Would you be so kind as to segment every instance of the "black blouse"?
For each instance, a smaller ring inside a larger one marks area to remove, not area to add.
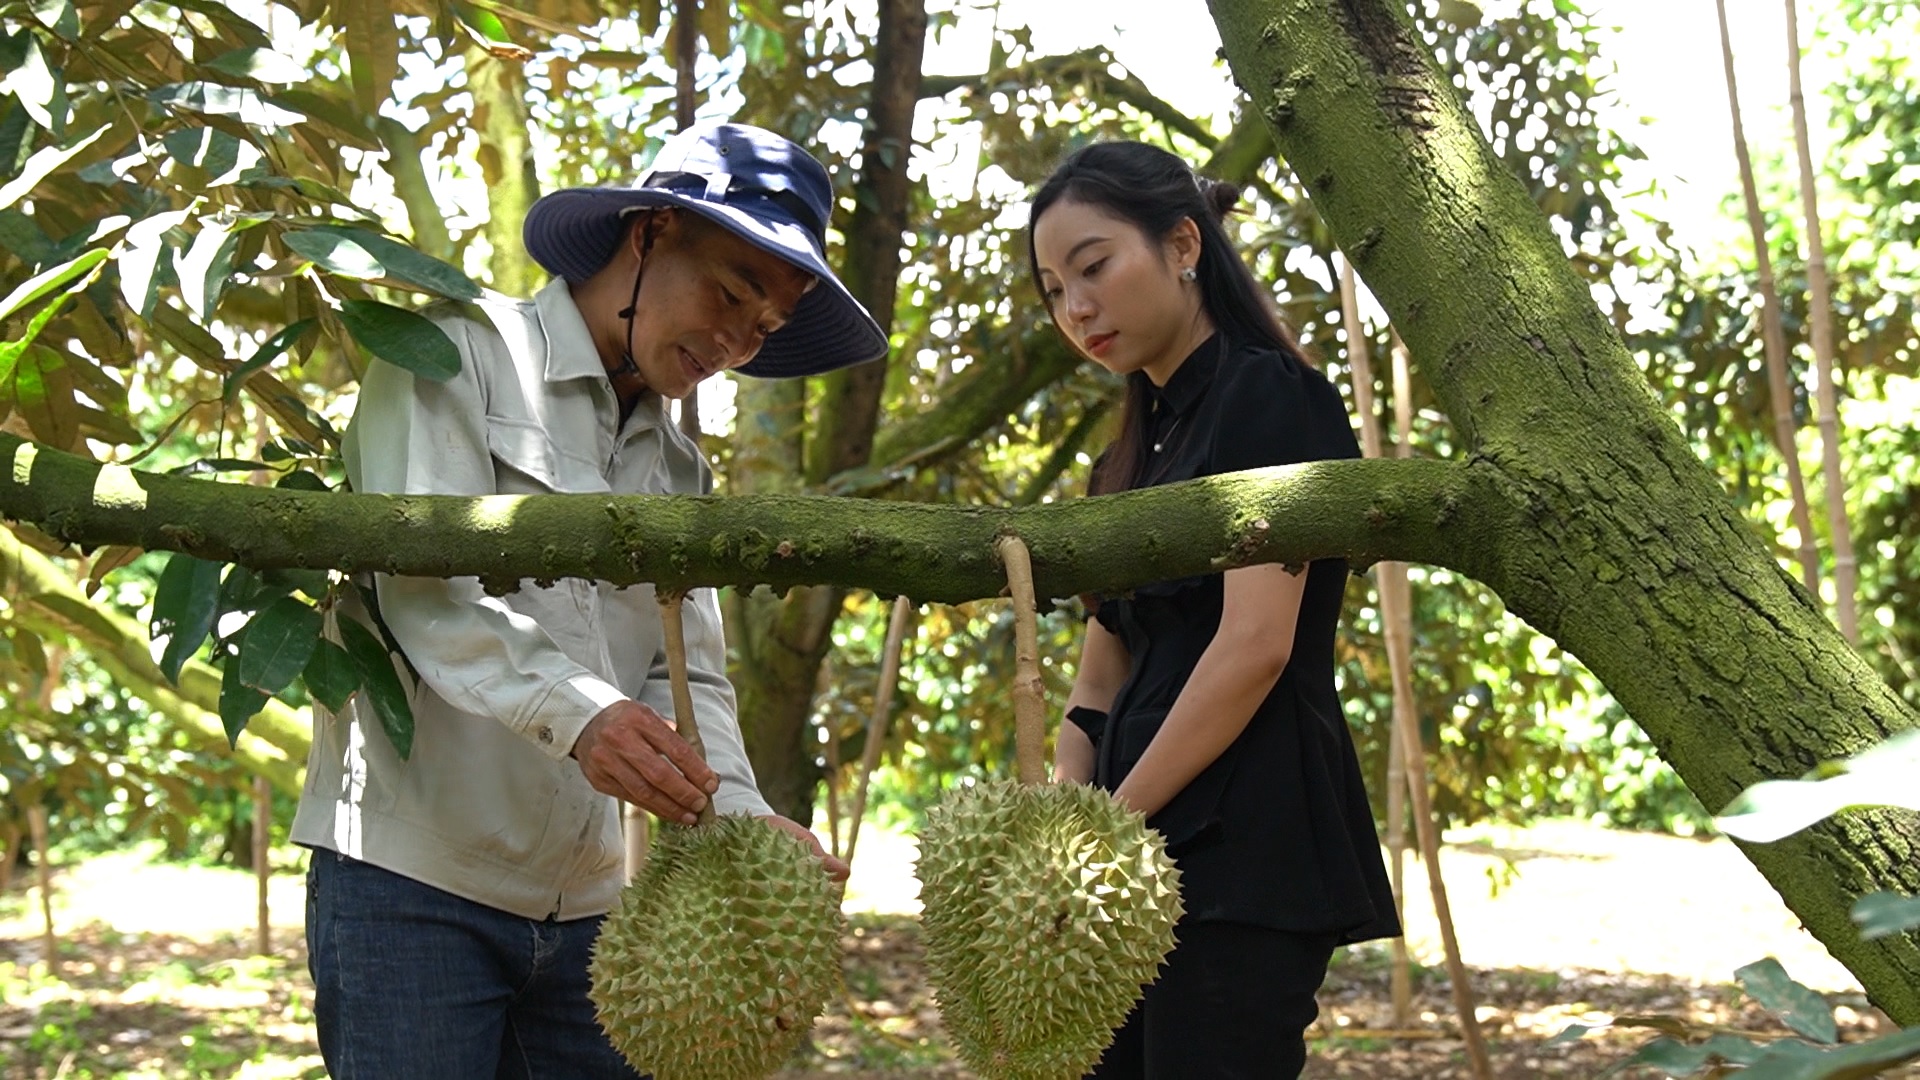
[[[1346,943],[1400,933],[1360,768],[1334,684],[1334,643],[1347,571],[1344,559],[1311,563],[1289,663],[1236,741],[1151,819],[1181,870],[1189,920],[1230,921],[1299,932],[1334,932]],[[1346,410],[1337,390],[1318,371],[1265,345],[1229,343],[1218,334],[1201,345],[1152,396],[1153,419],[1140,488],[1247,469],[1360,455]],[[1113,791],[1143,755],[1219,627],[1223,604],[1222,573],[1145,585],[1128,595],[1101,597],[1095,616],[1130,651],[1130,671],[1107,716],[1081,709],[1074,718],[1096,741],[1096,784]]]

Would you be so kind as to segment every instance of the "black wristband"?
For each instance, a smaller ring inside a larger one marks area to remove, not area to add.
[[[1084,706],[1078,706],[1068,710],[1065,718],[1081,730],[1095,747],[1099,746],[1106,729],[1108,721],[1108,712]]]

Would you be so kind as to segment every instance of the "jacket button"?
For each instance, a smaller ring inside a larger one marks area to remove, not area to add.
[[[552,729],[548,726],[541,726],[537,731],[537,737],[540,742],[544,744],[552,744],[554,740],[554,735]]]

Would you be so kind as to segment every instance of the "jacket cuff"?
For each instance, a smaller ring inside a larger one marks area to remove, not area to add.
[[[1108,723],[1108,712],[1084,706],[1079,706],[1068,710],[1065,718],[1081,730],[1096,749],[1100,744]]]
[[[580,734],[589,721],[603,709],[626,698],[616,687],[591,675],[579,674],[555,685],[549,694],[517,730],[537,747],[556,760],[569,757]]]

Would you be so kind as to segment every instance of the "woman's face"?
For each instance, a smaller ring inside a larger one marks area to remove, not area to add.
[[[656,237],[646,265],[633,323],[632,356],[647,388],[667,398],[684,399],[702,379],[747,363],[757,354],[766,336],[783,326],[815,279],[792,265],[691,214],[668,211],[655,216]],[[636,258],[642,243],[641,224],[628,235]]]
[[[1193,347],[1200,315],[1198,289],[1180,276],[1183,268],[1195,265],[1199,252],[1199,230],[1186,218],[1162,241],[1151,240],[1139,227],[1100,208],[1064,198],[1046,209],[1033,227],[1037,271],[1055,324],[1079,352],[1119,375],[1143,370],[1160,385]]]

